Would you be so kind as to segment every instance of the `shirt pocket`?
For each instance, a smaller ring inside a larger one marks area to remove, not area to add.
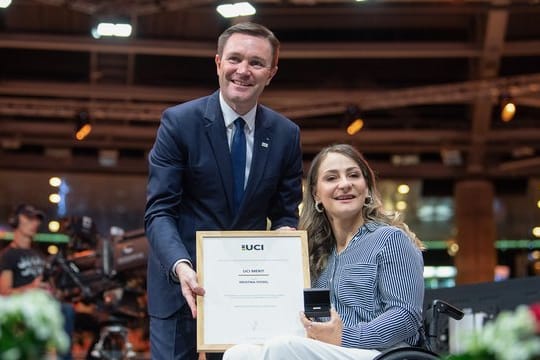
[[[350,307],[359,307],[372,312],[374,308],[375,284],[377,272],[377,265],[369,263],[357,263],[344,266],[338,283],[338,294],[342,303]]]

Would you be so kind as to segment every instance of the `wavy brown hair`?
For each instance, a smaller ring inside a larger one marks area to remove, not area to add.
[[[318,213],[315,208],[315,201],[313,196],[318,179],[320,165],[330,152],[343,155],[354,161],[359,167],[366,182],[371,201],[366,203],[361,211],[365,223],[371,221],[395,226],[403,230],[409,237],[416,247],[423,250],[424,246],[420,240],[408,227],[403,221],[401,214],[397,212],[384,210],[379,192],[377,191],[375,176],[373,171],[361,153],[352,146],[347,144],[335,144],[322,149],[313,160],[307,175],[307,185],[304,192],[303,207],[300,217],[299,228],[307,231],[309,247],[310,271],[312,276],[317,277],[326,266],[328,258],[335,245],[335,240],[330,223],[325,213]]]

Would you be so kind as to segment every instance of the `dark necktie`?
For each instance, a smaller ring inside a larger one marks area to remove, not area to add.
[[[234,202],[235,210],[237,213],[244,193],[246,158],[246,140],[244,131],[245,121],[241,118],[237,118],[234,123],[235,129],[231,146],[231,154],[234,185]]]

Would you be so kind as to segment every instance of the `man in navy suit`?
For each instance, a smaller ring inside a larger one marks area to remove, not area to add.
[[[195,271],[195,242],[196,230],[266,230],[269,221],[271,229],[295,229],[298,221],[298,206],[301,199],[302,162],[299,127],[287,118],[258,103],[258,98],[277,72],[279,41],[269,29],[255,23],[239,23],[225,30],[218,39],[218,50],[215,59],[220,89],[211,95],[166,109],[163,114],[155,143],[149,156],[149,175],[145,221],[146,231],[150,246],[148,261],[148,306],[150,318],[150,336],[152,360],[196,359],[196,296],[204,294],[204,290],[198,283]],[[237,135],[242,137],[243,161],[232,160],[231,151]],[[234,169],[239,162],[243,170],[242,181],[245,188],[238,190],[238,176]],[[236,123],[239,116],[243,127],[238,128]],[[223,324],[223,331],[227,331],[227,325]]]

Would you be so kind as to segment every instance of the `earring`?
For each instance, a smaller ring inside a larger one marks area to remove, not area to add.
[[[315,210],[319,213],[323,213],[324,209],[321,202],[315,201]]]
[[[367,196],[364,201],[364,205],[370,205],[372,202],[372,198],[371,196]]]

